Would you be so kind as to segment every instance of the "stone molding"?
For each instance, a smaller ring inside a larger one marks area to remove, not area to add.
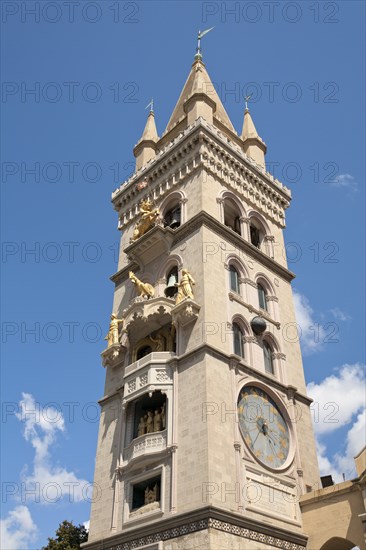
[[[235,301],[239,303],[248,309],[250,313],[255,313],[256,315],[261,317],[276,326],[277,329],[280,329],[281,325],[280,323],[276,321],[264,310],[260,310],[249,304],[242,299],[238,294],[231,292],[229,292],[229,298],[231,301]]]
[[[174,230],[174,239],[171,246],[174,246],[184,240],[195,231],[201,227],[204,226],[210,229],[220,237],[224,239],[237,250],[243,253],[243,256],[247,256],[251,259],[257,261],[268,268],[275,274],[284,280],[290,282],[295,278],[295,274],[247,241],[206,212],[202,211],[197,214],[188,220],[178,228]],[[120,285],[123,281],[127,280],[129,271],[135,266],[139,268],[137,264],[130,264],[111,276],[110,279],[114,282],[116,286]],[[169,228],[164,228],[164,231],[173,231]],[[144,239],[149,233],[139,239]]]
[[[308,406],[314,401],[304,394],[300,393],[297,388],[291,385],[285,385],[280,380],[255,369],[245,363],[243,359],[233,354],[227,354],[221,350],[207,343],[203,343],[191,350],[179,356],[172,354],[171,359],[166,361],[166,365],[170,367],[173,371],[176,367],[179,372],[180,366],[191,360],[192,356],[197,355],[200,361],[205,353],[220,360],[227,364],[229,368],[234,368],[254,377],[258,380],[287,395],[290,394],[298,400]],[[122,401],[123,387],[114,393],[103,397],[97,402],[102,406],[109,400],[118,396]],[[145,367],[149,367],[150,363],[148,360]],[[130,365],[125,371],[131,367]]]
[[[113,344],[101,352],[102,362],[103,367],[109,367],[107,366],[115,367],[118,365],[123,364],[125,356],[127,349],[123,344],[117,343],[118,344]]]
[[[103,550],[130,550],[162,541],[176,538],[200,531],[209,529],[221,531],[236,536],[269,545],[273,547],[288,550],[306,550],[307,537],[301,534],[297,534],[278,527],[266,525],[258,521],[213,507],[208,506],[187,513],[171,516],[164,519],[160,518],[158,522],[135,529],[131,528],[126,532],[103,539]],[[82,545],[83,550],[100,550],[101,541],[96,540]],[[144,535],[140,536],[142,528]]]

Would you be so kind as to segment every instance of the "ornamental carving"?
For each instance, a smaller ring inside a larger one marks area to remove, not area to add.
[[[286,550],[305,550],[305,541],[303,545],[281,539],[272,535],[261,533],[252,529],[244,528],[234,524],[211,518],[190,522],[174,528],[166,529],[156,533],[111,546],[105,546],[105,550],[132,550],[139,547],[160,542],[160,541],[172,539],[209,528],[218,530],[247,539],[260,542],[269,546]]]
[[[126,347],[118,343],[113,344],[101,353],[102,361],[103,366],[106,367],[110,366],[111,367],[115,367],[120,364],[124,362],[125,356],[127,349]]]
[[[200,309],[200,305],[193,300],[188,298],[183,301],[174,307],[171,311],[173,323],[175,325],[179,325],[184,326],[189,324],[195,321],[198,317]]]

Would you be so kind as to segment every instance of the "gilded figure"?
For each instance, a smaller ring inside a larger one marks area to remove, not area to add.
[[[182,269],[182,276],[180,282],[175,284],[178,288],[178,292],[176,296],[176,304],[178,304],[184,300],[188,298],[192,299],[194,298],[193,291],[193,285],[195,285],[195,281],[187,269]]]
[[[104,339],[108,341],[108,347],[119,343],[119,325],[123,323],[123,319],[118,319],[116,315],[112,314],[110,319],[110,324],[108,333]]]

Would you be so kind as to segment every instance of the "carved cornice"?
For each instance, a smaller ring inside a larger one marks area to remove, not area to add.
[[[200,118],[159,151],[154,158],[115,191],[111,196],[116,210],[120,212],[123,218],[121,228],[132,222],[138,213],[137,203],[144,197],[137,192],[135,184],[142,179],[149,179],[149,190],[153,195],[155,200],[160,200],[178,183],[192,171],[203,167],[221,181],[225,187],[231,189],[245,200],[263,212],[277,223],[284,227],[284,210],[288,207],[291,196],[290,191],[271,175],[260,167],[242,151],[237,143],[229,140],[216,128]],[[182,166],[178,163],[184,159],[185,173],[181,173]]]
[[[305,550],[308,539],[306,535],[263,523],[247,517],[211,506],[206,506],[182,514],[178,514],[165,518],[160,518],[156,522],[130,529],[117,535],[86,543],[81,547],[86,550],[100,550],[102,543],[104,550],[129,550],[166,540],[179,538],[200,531],[209,529],[216,530],[273,547],[288,550]]]

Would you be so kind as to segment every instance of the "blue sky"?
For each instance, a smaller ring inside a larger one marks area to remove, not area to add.
[[[287,214],[285,237],[288,244],[289,266],[298,275],[294,283],[307,382],[321,413],[316,428],[320,445],[320,462],[325,473],[352,475],[352,453],[362,445],[360,435],[364,420],[364,124],[364,57],[365,35],[363,2],[113,2],[107,1],[66,4],[62,2],[2,2],[2,12],[2,322],[2,410],[3,448],[7,455],[2,472],[4,493],[2,507],[7,548],[40,548],[64,518],[82,523],[89,518],[90,494],[64,493],[60,499],[41,486],[39,503],[22,489],[21,483],[39,479],[68,480],[84,488],[93,478],[98,421],[96,402],[103,394],[104,374],[100,359],[112,304],[113,286],[109,279],[117,264],[117,216],[110,203],[111,192],[132,173],[133,161],[132,149],[142,133],[147,113],[145,107],[153,96],[158,133],[164,130],[194,59],[196,30],[216,26],[203,42],[205,65],[238,132],[242,128],[244,94],[253,93],[251,112],[259,133],[268,145],[267,161],[274,175],[291,188],[294,200]],[[330,399],[337,405],[336,423],[327,423],[325,405]],[[36,415],[23,414],[35,407]]]

